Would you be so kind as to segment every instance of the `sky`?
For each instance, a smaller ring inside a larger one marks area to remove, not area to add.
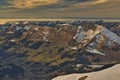
[[[94,18],[120,18],[120,0],[0,0],[0,18],[19,18],[17,17],[29,18],[46,17],[53,17],[57,18],[62,17],[80,17],[87,18],[85,17]]]

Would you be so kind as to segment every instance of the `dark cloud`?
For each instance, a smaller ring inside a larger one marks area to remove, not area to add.
[[[89,1],[90,0],[63,0],[67,3],[77,3]]]

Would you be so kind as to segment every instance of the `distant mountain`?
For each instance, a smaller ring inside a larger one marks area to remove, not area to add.
[[[1,72],[0,73],[0,79],[2,80],[6,80],[10,79],[15,80],[49,80],[56,76],[73,73],[83,73],[87,72],[98,71],[112,66],[117,63],[120,63],[120,32],[116,30],[120,30],[119,23],[114,22],[98,22],[76,21],[69,22],[61,21],[54,21],[32,22],[24,22],[20,21],[22,22],[7,23],[0,26],[0,64],[1,62],[0,68]],[[15,72],[17,75],[13,76]],[[15,70],[12,69],[14,68]]]

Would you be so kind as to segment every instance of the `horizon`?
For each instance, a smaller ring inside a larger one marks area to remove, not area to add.
[[[3,18],[5,19],[0,19],[0,24],[4,24],[8,22],[14,22],[23,21],[24,22],[35,21],[39,22],[44,21],[98,21],[103,20],[105,22],[120,22],[120,18]]]

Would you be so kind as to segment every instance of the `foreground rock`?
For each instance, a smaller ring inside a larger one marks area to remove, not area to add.
[[[117,65],[116,65],[112,67],[101,71],[88,73],[78,74],[73,74],[62,76],[52,79],[53,80],[119,80],[120,78],[120,64],[119,64]]]

